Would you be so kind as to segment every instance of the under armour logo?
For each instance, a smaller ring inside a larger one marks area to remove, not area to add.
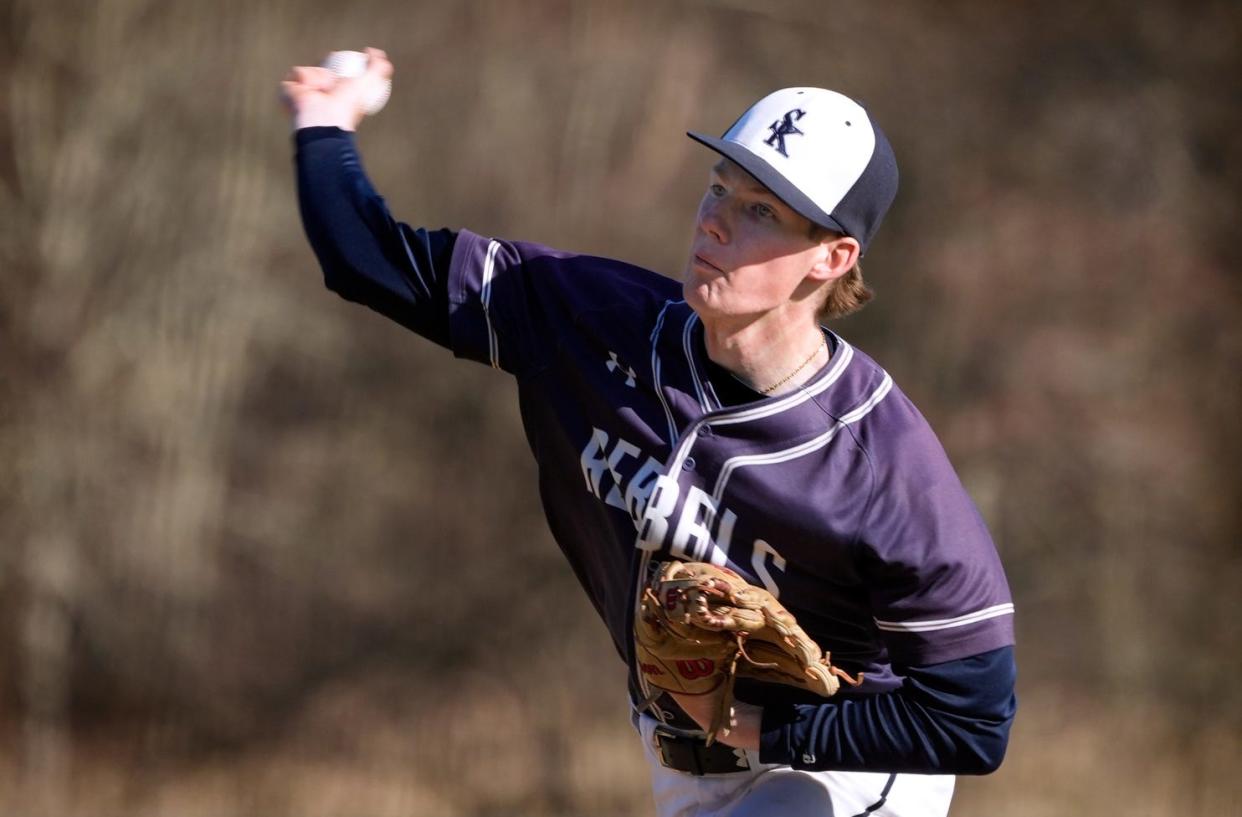
[[[809,765],[814,764],[815,760],[815,755],[808,753],[804,753],[801,759],[804,764]]]
[[[619,361],[616,352],[609,351],[610,360],[606,362],[606,366],[611,373],[619,370],[624,373],[627,377],[625,385],[632,388],[636,386],[636,372],[631,368],[623,364]]]
[[[802,131],[797,128],[794,122],[801,119],[805,114],[804,110],[796,108],[784,114],[782,119],[773,123],[768,127],[772,132],[771,136],[765,140],[765,144],[776,149],[782,155],[788,158],[785,143],[785,137],[791,135],[804,135]]]
[[[733,753],[736,759],[736,766],[743,769],[749,769],[750,765],[744,750],[733,748]]]

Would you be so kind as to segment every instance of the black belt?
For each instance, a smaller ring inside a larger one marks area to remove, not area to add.
[[[739,772],[749,770],[750,764],[745,752],[718,742],[708,747],[703,737],[694,737],[669,730],[657,723],[654,736],[656,754],[664,767],[698,776]],[[680,731],[698,730],[698,725],[680,710],[668,695],[662,695],[653,702],[661,712],[668,726]],[[633,701],[641,700],[642,696],[635,686],[633,673],[631,673],[630,686]],[[641,730],[639,726],[639,708],[631,708],[631,717],[635,728]]]
[[[657,727],[654,736],[656,752],[664,767],[698,776],[714,774],[734,773],[749,770],[750,765],[745,752],[716,741],[708,747],[704,739],[670,734]]]

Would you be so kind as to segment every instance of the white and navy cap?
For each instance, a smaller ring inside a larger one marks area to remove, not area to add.
[[[899,174],[894,154],[884,134],[858,103],[834,91],[810,87],[781,89],[767,96],[748,109],[719,139],[688,131],[687,135],[737,163],[793,209],[815,223],[857,239],[864,253],[896,194]]]

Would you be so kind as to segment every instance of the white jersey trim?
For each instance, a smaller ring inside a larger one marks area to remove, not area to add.
[[[715,425],[741,423],[774,415],[807,401],[826,390],[838,380],[848,366],[853,356],[853,348],[839,337],[834,335],[839,344],[838,352],[830,363],[830,371],[817,382],[793,392],[786,396],[769,402],[765,401],[760,405],[749,409],[725,412],[710,418],[710,422]]]
[[[488,246],[482,273],[481,301],[488,335],[490,364],[494,368],[499,369],[498,338],[490,317],[491,286],[495,265],[495,256],[501,245],[495,240],[490,240]]]
[[[712,413],[691,424],[685,436],[679,441],[674,433],[670,439],[676,443],[672,460],[664,473],[677,474],[697,439],[699,427],[708,423],[715,425],[740,423],[763,418],[777,414],[811,399],[829,388],[839,379],[851,362],[853,355],[853,348],[836,334],[826,330],[838,342],[838,352],[830,362],[828,374],[810,386],[802,388],[784,397],[763,403],[750,409]],[[658,367],[657,343],[660,327],[659,322],[652,334],[653,348],[653,369]],[[831,438],[832,430],[827,438],[822,440],[825,445]],[[891,379],[885,372],[885,378],[891,388]],[[718,481],[718,489],[722,494],[724,486]],[[685,304],[684,300],[675,303]]]
[[[682,345],[687,364],[694,384],[696,393],[700,406],[705,413],[712,411],[713,407],[709,401],[705,392],[702,381],[699,376],[692,349],[692,330],[698,319],[697,313],[692,312],[683,326],[682,339]]]
[[[684,302],[685,301],[667,301],[659,314],[651,335],[652,350],[651,357],[652,376],[656,393],[663,408],[668,425],[669,436],[668,441],[670,446],[676,445],[677,433],[671,410],[664,396],[661,381],[662,364],[658,354],[658,341],[666,314],[670,306]]]
[[[924,632],[950,629],[965,626],[1001,616],[1014,614],[1014,603],[1004,603],[949,619],[898,622],[886,621],[875,619],[877,627],[881,630],[893,632]]]
[[[741,467],[781,463],[806,455],[827,445],[841,429],[862,419],[890,392],[893,385],[892,378],[886,373],[883,379],[872,394],[860,405],[843,416],[826,432],[799,445],[779,451],[753,455],[742,455],[728,459],[723,465],[712,495],[717,504],[721,503],[727,483],[733,472]]]

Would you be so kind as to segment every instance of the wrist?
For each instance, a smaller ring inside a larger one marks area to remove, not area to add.
[[[733,705],[733,718],[734,724],[727,733],[723,733],[719,738],[721,742],[738,749],[759,751],[761,743],[762,717],[763,707],[736,701]]]
[[[356,123],[345,118],[328,116],[303,115],[299,114],[294,117],[292,126],[294,131],[312,127],[333,127],[352,132],[356,131]]]
[[[356,130],[361,117],[357,112],[343,108],[341,105],[325,105],[312,103],[300,106],[293,113],[293,129],[298,130],[310,127],[334,127],[351,132]]]
[[[716,736],[717,741],[738,749],[759,750],[762,725],[762,707],[733,700],[730,716]],[[720,701],[714,696],[706,696],[669,693],[680,708],[704,730],[709,732]]]

